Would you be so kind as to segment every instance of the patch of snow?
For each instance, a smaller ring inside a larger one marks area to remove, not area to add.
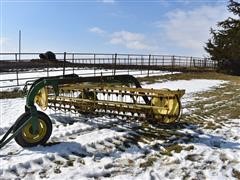
[[[165,88],[173,90],[184,89],[186,90],[186,94],[197,93],[202,91],[206,91],[211,89],[215,87],[218,87],[223,84],[227,82],[228,81],[219,80],[215,80],[197,79],[194,79],[190,80],[185,80],[169,81],[160,83],[148,84],[144,84],[143,87],[146,88],[160,89]]]

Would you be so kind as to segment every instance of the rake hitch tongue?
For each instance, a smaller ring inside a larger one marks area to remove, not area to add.
[[[51,121],[47,115],[41,111],[37,111],[36,105],[40,107],[43,111],[47,108],[66,112],[79,113],[87,115],[105,115],[136,120],[143,120],[158,123],[174,123],[179,121],[181,114],[181,104],[180,99],[184,94],[186,90],[152,89],[148,89],[142,88],[138,80],[134,77],[130,75],[103,76],[89,77],[79,77],[73,73],[72,75],[60,76],[41,78],[33,82],[27,93],[25,111],[3,137],[0,142],[0,149],[11,140],[14,138],[17,143],[23,147],[32,147],[37,145],[46,143],[51,135],[52,129],[52,125]]]

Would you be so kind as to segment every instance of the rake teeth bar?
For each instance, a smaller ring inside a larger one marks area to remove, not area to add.
[[[135,118],[149,120],[156,120],[159,122],[168,123],[172,123],[178,121],[181,113],[181,104],[179,100],[184,93],[184,90],[171,91],[166,89],[164,90],[147,89],[139,88],[132,88],[124,86],[114,86],[99,84],[65,84],[59,88],[60,95],[56,97],[53,95],[48,95],[48,107],[55,110],[61,110],[65,112],[69,111],[77,113],[88,114],[101,114],[118,116],[123,118],[124,117],[135,119]],[[149,101],[147,104],[145,101],[146,97]]]

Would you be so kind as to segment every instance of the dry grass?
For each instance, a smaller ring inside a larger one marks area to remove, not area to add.
[[[13,98],[24,97],[24,92],[21,90],[15,89],[12,91],[1,91],[0,94],[0,99],[8,99]]]
[[[233,177],[237,178],[236,179],[240,180],[240,171],[239,171],[235,169],[233,169],[232,172]]]

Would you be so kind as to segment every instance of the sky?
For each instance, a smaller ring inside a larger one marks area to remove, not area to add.
[[[18,52],[18,46],[19,30],[21,30],[21,42],[22,52],[44,52],[48,51],[59,52],[122,53],[176,55],[206,57],[208,56],[203,47],[210,37],[210,27],[216,28],[216,23],[225,19],[231,15],[227,10],[227,0],[137,0],[60,0],[56,1],[52,0],[0,0],[0,52]]]

